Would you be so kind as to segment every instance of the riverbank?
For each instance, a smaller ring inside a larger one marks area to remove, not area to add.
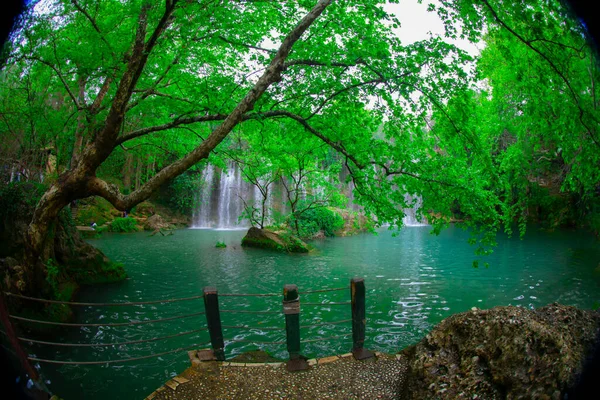
[[[169,381],[146,398],[150,400],[173,399],[177,400],[206,399],[297,399],[397,399],[405,382],[408,360],[402,355],[391,355],[377,352],[374,358],[361,361],[354,360],[350,352],[342,355],[309,360],[310,370],[299,372],[288,372],[285,367],[285,363],[197,362],[191,367]]]

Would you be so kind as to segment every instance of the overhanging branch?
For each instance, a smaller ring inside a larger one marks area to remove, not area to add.
[[[286,36],[266,70],[253,87],[239,103],[236,107],[210,135],[195,149],[179,160],[164,168],[138,189],[126,196],[122,195],[116,186],[110,184],[96,177],[90,178],[87,184],[88,193],[102,196],[114,205],[117,209],[125,210],[146,199],[161,185],[184,172],[193,165],[203,159],[207,158],[210,153],[231,131],[236,125],[244,119],[246,113],[252,110],[257,100],[261,97],[271,84],[280,80],[283,65],[293,46],[314,21],[320,16],[327,6],[331,4],[332,0],[319,0],[310,12],[302,18],[290,33]]]

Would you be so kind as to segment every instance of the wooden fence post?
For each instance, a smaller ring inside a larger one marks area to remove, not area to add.
[[[291,372],[308,369],[308,364],[303,356],[300,355],[300,322],[299,324],[300,304],[298,290],[296,285],[288,285],[290,284],[284,286],[283,311],[285,316],[286,326],[286,334],[287,348],[290,358],[287,364],[287,370]]]
[[[214,357],[218,361],[225,361],[224,344],[218,300],[218,292],[216,287],[205,287],[203,291],[207,323]]]
[[[360,360],[373,357],[374,355],[371,351],[364,349],[365,334],[366,328],[365,295],[365,286],[363,278],[351,278],[351,297],[352,319],[352,327],[353,345],[352,352],[355,359]]]
[[[40,379],[36,369],[32,365],[26,353],[21,346],[9,316],[8,308],[3,294],[0,288],[0,320],[1,320],[8,338],[15,351],[15,353],[20,362],[32,381],[36,382]]]

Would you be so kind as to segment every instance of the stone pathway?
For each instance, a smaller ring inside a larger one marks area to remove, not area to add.
[[[148,396],[147,400],[177,399],[175,400],[210,399],[303,399],[396,399],[400,397],[400,391],[403,386],[407,368],[406,359],[402,356],[377,353],[375,358],[358,362],[349,354],[309,360],[310,370],[290,373],[286,369],[284,363],[267,363],[197,362],[185,371]]]

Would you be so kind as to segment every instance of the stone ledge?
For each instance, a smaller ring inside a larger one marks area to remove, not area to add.
[[[188,354],[192,366],[198,366],[204,363],[208,363],[212,362],[221,367],[260,367],[260,366],[277,368],[285,365],[285,362],[265,362],[261,363],[259,362],[255,363],[220,361],[216,361],[207,357],[202,357],[213,351],[209,349],[200,349],[202,350],[189,351]],[[310,359],[306,360],[309,366],[313,367],[317,365],[322,365],[334,362],[338,360],[352,357],[353,353],[345,353],[340,355],[334,355],[326,357]],[[378,357],[386,355],[386,354],[378,351],[374,354]],[[395,355],[396,359],[400,359],[400,355]]]

